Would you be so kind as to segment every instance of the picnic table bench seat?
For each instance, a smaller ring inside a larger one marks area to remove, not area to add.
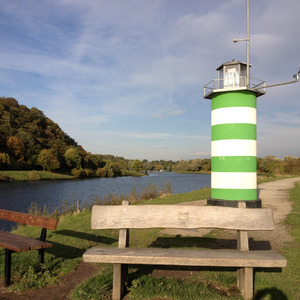
[[[244,203],[240,203],[238,208],[210,206],[170,205],[129,205],[128,201],[123,201],[123,205],[111,206],[94,206],[92,210],[92,218],[91,223],[92,229],[119,229],[119,243],[118,248],[112,247],[94,247],[86,251],[83,255],[83,261],[93,263],[114,263],[113,288],[113,299],[121,299],[123,295],[128,272],[128,265],[132,264],[180,266],[213,267],[224,267],[237,268],[237,285],[244,299],[252,299],[254,294],[254,268],[282,268],[287,266],[287,260],[281,255],[272,251],[258,250],[249,252],[248,231],[255,231],[274,230],[274,224],[272,210],[263,208],[255,209],[245,207]],[[200,249],[140,248],[129,248],[129,229],[148,229],[151,228],[195,229],[202,228],[237,230],[237,250],[213,249]]]
[[[17,235],[6,231],[0,230],[0,247],[5,248],[5,262],[4,283],[5,287],[9,286],[11,282],[11,259],[12,253],[17,252],[22,252],[32,250],[38,250],[39,252],[38,258],[39,266],[44,262],[44,249],[52,247],[52,243],[46,242],[47,229],[55,230],[57,228],[58,220],[53,218],[38,216],[17,212],[5,210],[0,209],[0,219],[18,223],[20,224],[41,227],[41,232],[40,237],[36,239],[28,237]]]

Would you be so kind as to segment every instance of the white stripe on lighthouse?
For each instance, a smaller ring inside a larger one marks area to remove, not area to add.
[[[215,109],[211,111],[211,125],[225,124],[240,123],[256,124],[256,109],[251,107],[228,107],[224,108],[221,108]]]
[[[256,172],[242,172],[244,173],[238,172],[212,172],[211,175],[211,188],[228,189],[256,189],[257,187],[257,181]]]
[[[219,156],[256,156],[257,153],[256,140],[243,140],[235,139],[233,140],[222,140],[212,141],[211,144],[211,155],[212,157]]]

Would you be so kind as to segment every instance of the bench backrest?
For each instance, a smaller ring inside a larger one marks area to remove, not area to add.
[[[211,206],[157,205],[135,205],[129,206],[125,205],[109,206],[103,206],[95,205],[92,210],[92,218],[91,223],[92,229],[136,229],[159,228],[170,228],[193,229],[200,228],[223,229],[230,229],[246,231],[265,230],[274,230],[274,224],[272,210],[263,208],[254,209]]]
[[[50,229],[54,230],[57,228],[58,220],[53,218],[38,216],[22,213],[0,209],[0,219],[20,223],[20,224],[36,226],[41,227],[46,229]]]

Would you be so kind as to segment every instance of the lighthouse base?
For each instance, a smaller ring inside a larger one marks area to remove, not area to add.
[[[207,201],[207,205],[215,206],[232,207],[238,207],[238,202],[240,201],[232,200],[228,200],[216,199],[208,198]],[[246,203],[246,207],[249,208],[261,208],[262,206],[261,199],[256,199],[258,200],[248,200],[242,201]]]

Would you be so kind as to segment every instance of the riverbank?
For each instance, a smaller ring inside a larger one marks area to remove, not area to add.
[[[76,177],[76,176],[59,173],[55,173],[47,171],[38,171],[32,170],[34,171],[0,171],[0,182],[5,182],[28,181],[51,180],[65,180],[82,179],[101,178],[101,176],[80,177]],[[127,176],[138,177],[148,175],[140,172],[125,170],[122,175],[118,176],[119,177]]]
[[[48,180],[66,180],[73,179],[73,176],[64,174],[56,173],[45,171],[0,171],[0,182],[6,182],[23,181],[27,181]]]
[[[58,231],[49,233],[49,241],[54,243],[54,248],[46,252],[46,265],[48,274],[46,278],[50,283],[53,276],[57,276],[57,283],[35,291],[31,290],[24,291],[20,294],[1,288],[1,296],[5,299],[44,299],[46,294],[48,300],[77,299],[87,299],[87,294],[91,298],[94,292],[96,299],[100,289],[103,297],[109,295],[111,281],[109,277],[111,272],[109,267],[101,265],[83,264],[81,260],[82,253],[88,248],[99,243],[109,246],[117,246],[118,232],[96,231],[90,230],[90,211],[84,211],[78,214],[66,216],[60,219]],[[275,230],[271,236],[253,236],[252,246],[260,245],[259,241],[270,239],[271,245],[284,255],[288,260],[288,267],[284,269],[282,273],[268,273],[258,272],[256,277],[257,299],[262,299],[269,296],[273,299],[299,299],[300,275],[298,271],[300,266],[300,254],[298,250],[298,245],[300,241],[300,221],[299,217],[300,207],[300,184],[290,191],[290,201],[288,191],[300,178],[290,178],[259,185],[263,206],[274,208],[275,224]],[[142,278],[133,279],[132,287],[132,293],[140,293],[144,290],[153,292],[153,297],[148,299],[157,299],[162,296],[154,293],[162,287],[174,286],[178,288],[187,287],[190,292],[196,290],[198,297],[192,297],[188,299],[199,299],[203,298],[210,299],[240,299],[238,293],[234,290],[235,272],[202,271],[162,270],[154,271],[150,268]],[[176,246],[195,243],[198,237],[173,234],[166,235],[158,229],[144,231],[140,234],[133,232],[131,242],[133,246],[141,247],[149,245],[159,237],[164,236],[172,237]],[[163,203],[174,204],[184,197],[184,201],[193,201],[206,198],[209,191],[207,189],[204,195],[199,191],[175,195],[151,201],[147,204]],[[13,270],[13,274],[21,272],[20,267],[24,265],[24,272],[29,269],[34,260],[29,258],[26,253],[18,253],[18,270]],[[221,232],[214,231],[205,235],[205,239],[223,247],[226,239],[230,241],[231,237],[224,238]],[[98,273],[98,275],[89,279],[74,292],[72,298],[70,295],[73,289],[84,280]],[[30,279],[34,284],[39,285],[39,275],[30,275],[35,278]],[[17,233],[30,234],[24,228]],[[173,298],[166,294],[166,299]],[[279,227],[284,225],[284,231]],[[146,285],[151,281],[152,286]],[[168,294],[167,288],[164,292]],[[23,277],[28,278],[28,274]],[[41,276],[41,281],[45,279]]]

